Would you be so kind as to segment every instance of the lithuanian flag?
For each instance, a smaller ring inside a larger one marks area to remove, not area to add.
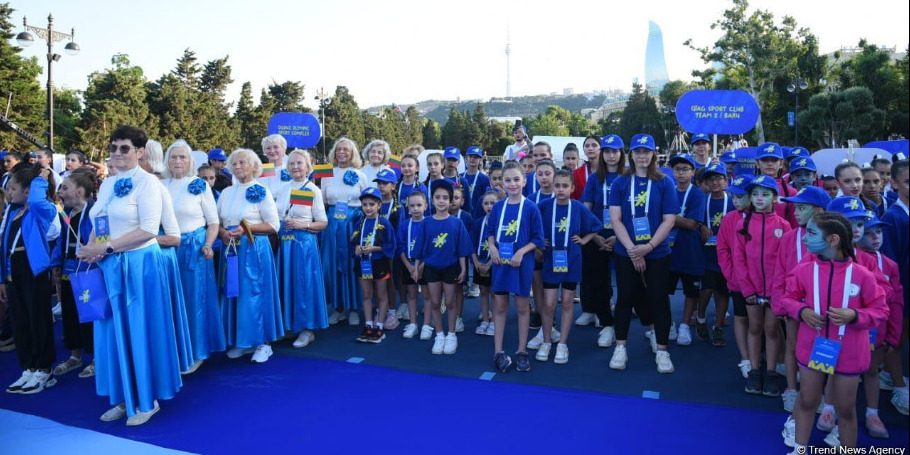
[[[252,244],[254,240],[253,234],[248,221],[244,219],[241,219],[241,228],[243,232],[243,233],[247,238],[250,244]]]
[[[334,176],[333,169],[333,165],[330,163],[315,165],[313,169],[313,179],[326,178],[331,178]]]
[[[390,155],[389,159],[388,160],[388,165],[393,168],[400,169],[401,167],[401,158],[398,156],[394,155]]]
[[[266,163],[262,165],[262,172],[260,176],[261,178],[272,177],[276,177],[275,165],[272,163]]]
[[[294,190],[292,189],[290,193],[290,204],[292,205],[313,206],[315,193],[313,191],[303,190]]]

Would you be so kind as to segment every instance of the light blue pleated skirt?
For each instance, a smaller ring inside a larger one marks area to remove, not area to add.
[[[278,258],[279,280],[281,292],[285,329],[296,333],[306,329],[323,329],[328,326],[323,274],[316,236],[310,232],[298,231],[281,232],[281,240]]]
[[[327,303],[336,309],[357,310],[361,307],[362,295],[359,283],[354,273],[354,267],[350,244],[350,239],[354,229],[354,221],[362,216],[359,208],[349,208],[346,220],[338,220],[334,218],[335,207],[330,205],[327,213],[328,224],[321,237],[322,242],[320,250],[322,264],[324,268],[324,277]]]
[[[177,251],[183,294],[186,306],[186,315],[194,360],[206,360],[212,352],[225,350],[226,344],[222,319],[218,297],[218,288],[212,259],[207,261],[200,250],[205,242],[206,228],[201,228],[181,236],[181,243]]]
[[[282,337],[284,333],[275,259],[267,236],[256,235],[251,245],[246,237],[241,237],[240,244],[237,248],[239,269],[239,298],[229,298],[225,296],[223,286],[227,261],[224,255],[228,247],[223,247],[220,276],[222,280],[220,295],[223,320],[227,345],[243,348],[255,347]]]

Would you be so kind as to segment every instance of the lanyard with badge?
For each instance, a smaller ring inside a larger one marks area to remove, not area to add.
[[[648,242],[652,237],[648,216],[650,201],[652,181],[648,178],[644,206],[644,217],[636,217],[635,205],[638,198],[636,186],[636,177],[632,175],[631,183],[630,200],[629,198],[633,225],[634,236],[635,234],[634,242]]]
[[[694,185],[690,183],[684,195],[680,210],[679,217],[684,217],[686,212],[686,206],[688,198],[692,189]],[[673,228],[670,232],[668,238],[670,247],[673,247],[675,243],[676,238],[678,234],[678,228]]]
[[[802,262],[803,255],[802,248],[802,236],[801,232],[802,226],[797,227],[795,239],[795,248],[796,252],[797,262],[798,263]]]
[[[496,239],[500,254],[501,264],[508,264],[514,255],[515,249],[515,240],[517,240],[520,231],[521,219],[525,199],[523,196],[519,203],[518,213],[515,222],[515,227],[512,242],[502,242],[501,238],[503,230],[503,224],[508,205],[509,205],[507,200],[504,204],[500,216]],[[511,227],[511,222],[506,228],[507,230],[510,225]]]
[[[407,206],[407,197],[414,191],[418,188],[419,184],[415,177],[415,181],[409,185],[412,189],[408,192],[408,196],[402,196],[402,191],[405,187],[406,183],[402,182],[398,189],[398,196],[399,204],[406,208]]]
[[[407,253],[406,255],[408,259],[413,259],[412,252],[415,246],[412,240],[412,227],[415,223],[415,221],[411,219],[408,220],[407,237]]]
[[[821,329],[817,327],[818,334],[815,339],[808,364],[808,368],[830,375],[834,375],[841,348],[846,326],[842,324],[838,329],[838,336],[836,340],[828,338],[830,323],[826,319],[825,336],[821,336]],[[816,314],[821,314],[819,280],[819,266],[815,262],[813,273],[813,296],[814,310]],[[850,295],[853,264],[850,264],[847,268],[845,276],[842,303],[842,308],[848,308]],[[827,305],[830,309],[830,300]]]
[[[606,175],[602,186],[603,204],[602,203],[603,211],[603,229],[612,229],[612,225],[608,202],[608,197],[610,185],[608,185]]]
[[[563,227],[561,221],[557,227],[556,215],[559,205],[554,199],[553,204],[553,211],[551,223],[551,244],[553,248],[552,254],[553,264],[553,273],[568,273],[568,251],[570,234],[572,210],[571,201],[567,206],[567,214],[565,218],[565,234],[562,249],[556,249],[556,233],[560,230],[559,227]]]
[[[123,178],[132,178],[140,168],[137,166],[134,170],[122,175],[118,174],[118,178],[113,182],[114,184],[110,194],[106,202],[98,213],[94,219],[94,225],[95,239],[96,243],[105,243],[111,241],[111,234],[109,222],[109,218],[107,212],[108,208],[112,202],[116,191],[116,183]]]
[[[66,233],[65,247],[63,255],[64,257],[64,261],[62,273],[65,276],[75,273],[79,260],[77,259],[81,245],[81,227],[83,218],[88,215],[87,210],[87,203],[82,207],[80,219],[74,232],[70,222],[65,222],[70,232]],[[71,238],[70,233],[74,233],[76,238],[75,253],[73,258],[69,258],[70,240]],[[75,211],[68,216],[71,221],[74,215],[75,217]]]
[[[334,218],[338,220],[346,220],[348,216],[349,204],[351,196],[349,191],[346,201],[341,202],[341,193],[343,177],[344,174],[341,174],[341,177],[337,176],[333,176],[335,191],[335,195],[336,203],[335,207]],[[348,172],[344,169],[338,169],[339,172]]]
[[[710,212],[711,199],[709,198],[706,204],[706,222],[711,230],[712,234],[706,241],[705,246],[717,246],[717,236],[714,232],[714,226],[713,219]],[[728,195],[725,191],[724,194],[723,205],[721,209],[722,213],[726,213],[728,205]]]
[[[483,252],[483,247],[485,243],[484,237],[484,233],[487,222],[488,216],[484,216],[482,222],[479,236],[478,240],[477,255],[479,260],[483,261],[484,257]]]
[[[370,235],[365,239],[364,235],[366,230],[367,223],[370,219],[365,217],[361,227],[360,240],[360,245],[363,247],[372,247],[375,241],[375,237],[379,220],[378,218],[373,220],[374,222]],[[361,257],[361,279],[373,279],[372,256],[372,251],[366,255],[366,258]]]
[[[474,197],[473,197],[476,184],[477,180],[479,177],[481,173],[477,172],[474,176],[474,177],[469,187],[469,199],[473,204]],[[465,172],[464,176],[469,175],[467,174],[469,173]],[[466,177],[463,176],[464,179],[467,180]]]

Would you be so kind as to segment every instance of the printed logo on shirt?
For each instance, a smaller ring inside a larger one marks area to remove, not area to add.
[[[723,218],[724,217],[724,213],[720,212],[716,213],[715,212],[712,222],[712,226],[715,227],[720,226]]]
[[[783,230],[781,229],[775,229],[774,234],[776,238],[781,238],[783,233]]]
[[[559,222],[558,228],[558,232],[566,232],[567,228],[567,217],[563,217]]]
[[[517,230],[518,223],[518,219],[513,219],[507,226],[505,230],[505,234],[508,235],[515,235]]]
[[[440,248],[444,246],[447,240],[448,233],[441,233],[437,235],[437,236],[434,240],[434,247],[436,248]]]
[[[643,191],[643,192],[638,193],[635,200],[635,206],[640,207],[644,206],[646,202],[647,191]]]
[[[373,245],[375,233],[370,233],[369,235],[365,237],[363,245]]]
[[[409,252],[414,251],[414,249],[416,246],[416,239],[412,239],[410,242],[408,250]]]
[[[488,240],[484,240],[482,243],[481,248],[482,251],[489,251],[489,244]]]
[[[860,286],[854,283],[851,283],[849,293],[850,297],[855,297],[859,295],[861,289]]]

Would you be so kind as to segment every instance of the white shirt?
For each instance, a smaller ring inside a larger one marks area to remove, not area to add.
[[[239,225],[242,218],[251,224],[267,223],[277,232],[280,226],[277,208],[272,194],[266,189],[266,195],[260,203],[251,203],[246,198],[246,191],[253,185],[260,185],[255,179],[250,182],[242,184],[238,183],[226,188],[222,193],[217,204],[218,213],[223,226],[228,227]]]
[[[58,239],[61,233],[62,226],[61,225],[59,216],[55,216],[51,222],[49,226],[47,231],[46,238],[49,243],[54,241]]]
[[[157,235],[162,221],[162,213],[163,187],[155,176],[146,172],[137,166],[129,171],[120,172],[115,176],[104,180],[99,188],[97,202],[92,208],[89,214],[94,227],[96,217],[102,213],[107,213],[112,240],[134,231],[140,229],[153,235]],[[133,189],[126,195],[122,197],[117,197],[114,192],[115,183],[126,178],[132,178]],[[156,238],[152,238],[132,250],[137,250],[155,244]]]
[[[333,177],[321,179],[321,188],[326,204],[332,206],[336,205],[339,199],[343,202],[347,202],[350,207],[360,207],[360,202],[359,197],[363,190],[370,186],[365,174],[360,170],[352,168],[339,168],[335,167],[333,171]],[[352,186],[347,185],[343,181],[344,176],[347,171],[352,171],[358,176],[358,180],[356,184]]]
[[[161,215],[161,226],[163,229],[165,235],[169,236],[180,237],[181,232],[179,226],[174,210],[174,205],[171,197],[161,180],[156,178],[160,187],[162,208]]]
[[[181,234],[189,233],[206,226],[219,223],[217,206],[211,191],[208,186],[198,195],[191,194],[188,189],[189,184],[197,177],[185,177],[180,179],[166,179],[161,181],[167,189],[174,203],[173,208]]]
[[[290,194],[291,190],[301,190],[301,182],[290,181],[284,184],[276,197],[279,216],[285,219],[291,219],[303,222],[327,221],[327,217],[324,204],[321,190],[311,181],[307,181],[303,189],[314,192],[314,200],[312,206],[295,205],[290,206]]]
[[[380,170],[385,169],[389,169],[389,166],[385,165],[382,165],[378,167],[372,166],[371,164],[367,164],[360,169],[366,177],[367,182],[368,186],[377,187],[378,189],[378,184],[373,181]]]
[[[519,155],[518,157],[519,152],[523,147],[527,147],[526,154],[530,154],[532,147],[530,143],[526,140],[524,145],[513,144],[507,147],[504,153],[503,157],[504,161],[513,160],[519,160]]]
[[[278,193],[284,183],[281,179],[282,170],[286,170],[284,164],[275,164],[275,176],[271,177],[260,177],[256,180],[260,181],[258,182],[267,188],[273,197]],[[239,182],[235,182],[235,184]]]

